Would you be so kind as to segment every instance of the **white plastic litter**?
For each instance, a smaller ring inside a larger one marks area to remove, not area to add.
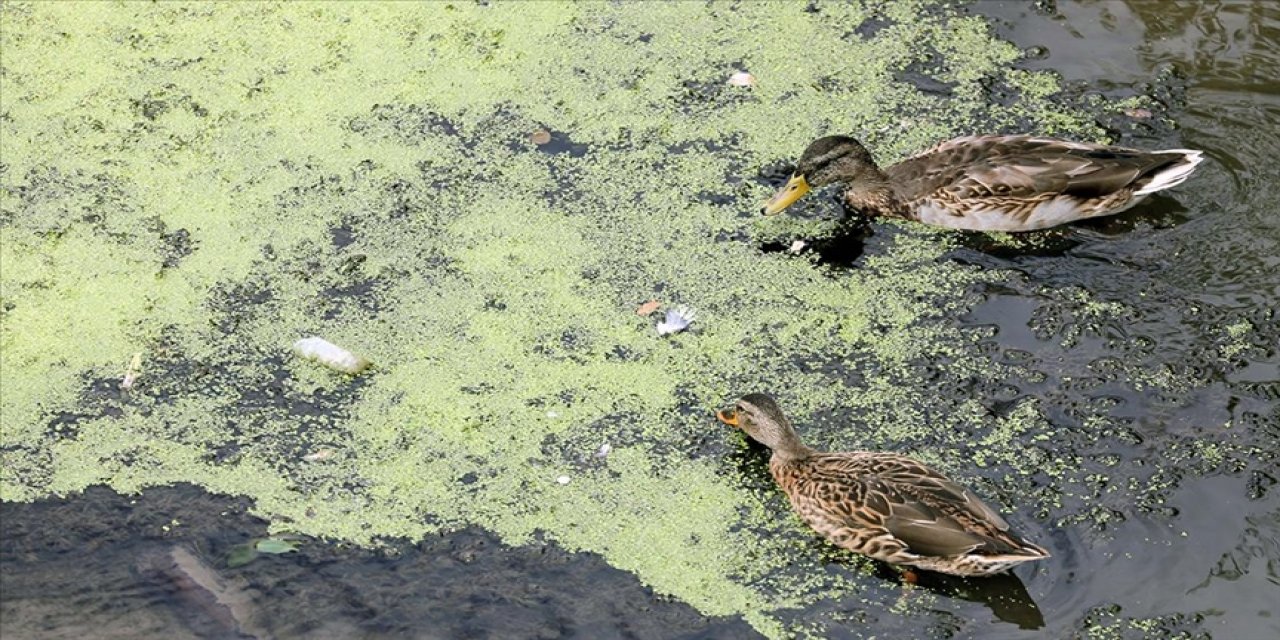
[[[693,321],[696,317],[696,311],[684,306],[670,309],[666,312],[665,319],[659,322],[657,326],[657,331],[660,336],[677,333],[685,330]]]
[[[350,374],[355,374],[359,373],[369,366],[370,362],[366,359],[321,338],[313,336],[296,341],[293,345],[293,350],[298,356],[316,361],[338,371]]]

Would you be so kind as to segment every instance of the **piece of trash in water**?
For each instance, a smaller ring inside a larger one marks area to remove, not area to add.
[[[570,477],[566,475],[561,475],[556,478],[556,482],[562,485],[566,485],[570,483]]]
[[[313,462],[325,460],[333,455],[333,451],[330,449],[320,449],[320,450],[304,455],[302,459],[309,462]]]
[[[1139,119],[1146,119],[1151,118],[1153,114],[1149,109],[1141,108],[1131,108],[1124,110],[1125,115],[1132,118]]]
[[[682,306],[674,309],[667,310],[664,320],[660,321],[657,326],[657,331],[660,336],[677,333],[686,329],[693,321],[696,317],[696,311],[687,307]]]
[[[539,129],[530,134],[529,140],[536,145],[544,145],[550,142],[552,137],[550,132],[544,129]]]
[[[546,416],[553,419],[558,418],[560,414],[558,412],[551,410],[553,411],[548,411],[546,412]]]
[[[807,245],[806,241],[800,239],[796,239],[790,246],[788,250],[791,253],[795,254],[801,252]]]
[[[635,313],[640,316],[646,316],[657,310],[662,304],[656,300],[649,300],[636,308]]]
[[[731,75],[728,80],[729,85],[741,87],[749,87],[755,85],[755,79],[753,75],[745,71],[738,71]]]
[[[142,359],[142,353],[137,351],[132,358],[130,363],[127,367],[120,385],[120,389],[127,391],[131,389],[141,373]]]
[[[293,344],[293,351],[298,355],[304,358],[314,360],[331,368],[353,375],[361,372],[371,364],[368,360],[321,338],[313,336],[308,338],[300,339]]]
[[[596,458],[604,458],[608,456],[611,451],[611,445],[608,443],[603,443],[599,448],[595,454]]]

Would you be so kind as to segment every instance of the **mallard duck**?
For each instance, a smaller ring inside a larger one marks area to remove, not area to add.
[[[832,183],[844,183],[846,204],[865,213],[910,219],[941,227],[970,230],[1019,232],[1042,229],[1078,220],[1113,214],[1134,206],[1150,194],[1183,183],[1203,159],[1200,151],[1185,149],[1148,151],[1027,136],[977,136],[956,138],[881,170],[861,143],[849,136],[830,136],[817,139],[804,151],[789,182],[762,206],[765,216],[779,213],[811,189]]]
[[[803,521],[837,546],[887,562],[956,575],[981,576],[1002,572],[1021,563],[1049,557],[1048,551],[1017,536],[1004,519],[969,490],[915,460],[897,454],[862,451],[831,453],[818,452],[804,445],[785,415],[771,397],[755,392],[739,399],[734,407],[717,412],[718,420],[740,429],[772,450],[769,470]]]

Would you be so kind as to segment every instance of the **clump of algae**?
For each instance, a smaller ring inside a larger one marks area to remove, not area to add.
[[[757,220],[752,214],[769,189],[756,178],[759,167],[794,157],[812,137],[837,130],[862,135],[886,161],[951,135],[1024,121],[1051,122],[1056,133],[1096,136],[1082,118],[1031,102],[994,107],[980,89],[986,78],[1043,91],[1047,78],[1007,69],[1017,51],[991,38],[983,23],[922,1],[824,4],[816,14],[795,3],[616,5],[612,3],[379,5],[5,5],[2,187],[3,500],[28,500],[105,483],[125,492],[181,480],[256,499],[256,510],[284,530],[364,544],[475,522],[517,544],[539,534],[572,549],[590,550],[710,615],[743,615],[769,636],[785,634],[778,612],[864,591],[854,574],[817,565],[814,543],[761,481],[758,467],[736,470],[725,459],[742,441],[712,424],[708,410],[742,391],[774,391],[825,447],[893,446],[948,467],[963,464],[929,443],[962,443],[957,426],[983,413],[959,399],[934,398],[914,363],[933,363],[929,374],[951,382],[1002,375],[951,320],[973,304],[973,285],[1002,277],[947,261],[948,235],[888,223],[855,271],[832,274],[793,256],[760,253],[754,240],[792,233],[785,219]],[[353,379],[289,357],[288,345],[316,334],[368,356],[377,368]],[[983,444],[984,463],[1018,469],[1022,443],[1048,426],[1037,412],[1024,408]],[[663,340],[630,309],[650,296],[699,308],[695,329]],[[957,89],[945,100],[894,80],[894,71],[921,62],[921,42],[936,50],[932,72]],[[138,350],[149,363],[132,393],[119,393],[113,383]],[[542,128],[570,137],[580,152],[535,147],[527,136]],[[891,25],[864,39],[849,30],[875,15]],[[751,89],[722,83],[740,65],[759,79]],[[320,464],[302,459],[318,443],[338,452]],[[583,464],[598,442],[615,443],[607,459]]]

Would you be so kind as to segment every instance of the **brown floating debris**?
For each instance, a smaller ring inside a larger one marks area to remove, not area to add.
[[[728,80],[729,85],[741,87],[749,87],[755,85],[755,79],[753,75],[745,71],[738,71],[731,75]]]
[[[1124,110],[1124,113],[1131,118],[1140,119],[1146,119],[1151,118],[1153,114],[1149,109],[1141,108],[1131,108]]]
[[[638,307],[635,311],[636,314],[640,316],[646,316],[657,310],[662,304],[656,300],[649,300]]]
[[[545,145],[551,141],[551,133],[544,129],[540,129],[533,132],[530,136],[530,141],[537,145]]]
[[[368,360],[321,338],[313,336],[296,341],[293,346],[293,351],[301,357],[317,361],[333,369],[353,375],[361,372],[371,364]]]

